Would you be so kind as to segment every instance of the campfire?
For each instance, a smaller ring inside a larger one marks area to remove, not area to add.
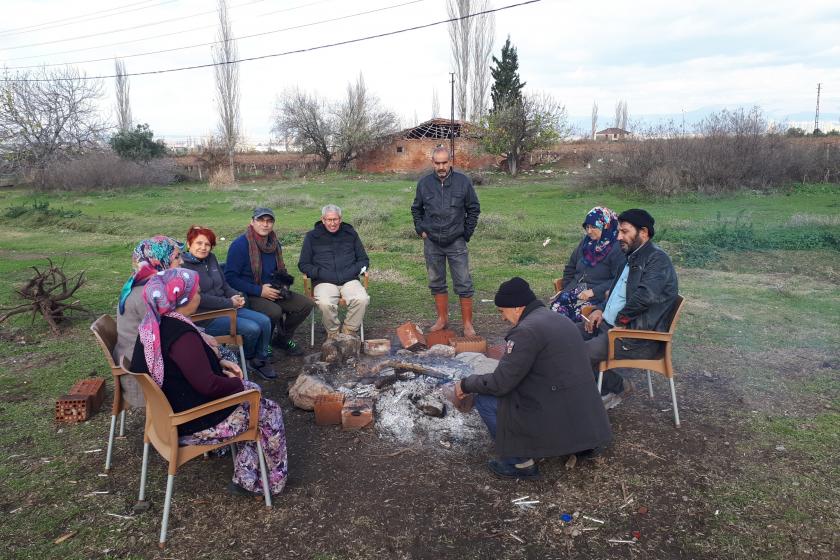
[[[299,408],[315,411],[315,421],[320,424],[341,424],[344,429],[374,428],[380,437],[404,444],[416,444],[470,449],[487,445],[487,431],[477,412],[461,413],[455,410],[442,394],[442,388],[447,384],[473,373],[488,373],[494,370],[498,361],[476,352],[463,352],[456,354],[456,347],[438,343],[427,349],[422,340],[406,339],[403,333],[399,333],[404,344],[414,349],[391,350],[389,340],[366,341],[363,353],[360,339],[347,335],[340,335],[323,343],[321,352],[308,356],[299,376],[289,391],[292,402]]]

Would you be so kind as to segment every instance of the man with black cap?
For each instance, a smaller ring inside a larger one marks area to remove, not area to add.
[[[589,315],[588,320],[578,324],[584,339],[596,376],[599,362],[608,358],[608,340],[607,331],[615,326],[629,329],[650,330],[666,332],[669,327],[670,314],[678,294],[677,276],[669,256],[652,241],[654,234],[654,219],[647,211],[640,209],[629,209],[618,216],[619,226],[618,239],[622,250],[627,256],[627,263],[622,272],[610,288],[608,300]],[[633,385],[616,371],[609,370],[604,373],[601,390],[604,406],[609,409],[618,405],[633,389]],[[633,339],[618,340],[615,352],[616,358],[635,358],[644,359],[656,357],[661,350],[661,342]]]
[[[290,280],[282,255],[282,247],[273,229],[276,218],[271,208],[258,207],[253,210],[251,223],[245,233],[234,240],[228,250],[225,269],[225,278],[232,287],[248,296],[248,307],[269,316],[276,331],[274,343],[289,355],[299,356],[304,352],[294,341],[292,337],[297,326],[307,318],[315,305],[309,298],[289,290],[285,295],[278,289],[272,286],[272,280],[275,272],[282,273]]]
[[[470,375],[455,383],[455,399],[462,399],[466,393],[476,393],[475,405],[495,441],[498,458],[487,464],[493,473],[504,478],[531,479],[540,477],[534,458],[581,454],[585,456],[610,443],[612,436],[609,420],[598,396],[585,349],[580,344],[580,336],[574,324],[566,317],[548,310],[536,297],[525,280],[515,277],[501,284],[494,300],[504,320],[513,325],[506,337],[506,350],[494,372],[486,375]]]

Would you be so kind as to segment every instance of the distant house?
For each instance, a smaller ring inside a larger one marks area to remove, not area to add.
[[[449,119],[435,118],[402,131],[388,138],[383,144],[361,155],[355,162],[356,169],[362,172],[383,173],[391,172],[412,173],[431,169],[431,151],[438,146],[449,147],[451,138],[455,137],[455,164],[458,169],[483,169],[493,167],[498,164],[496,157],[485,152],[481,146],[473,125],[463,121],[450,121]]]
[[[612,127],[610,128],[604,129],[595,133],[595,141],[620,141],[633,134],[631,132],[620,128]]]

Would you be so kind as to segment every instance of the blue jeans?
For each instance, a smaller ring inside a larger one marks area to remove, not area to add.
[[[474,405],[476,410],[479,414],[487,427],[491,436],[495,441],[497,430],[497,420],[498,398],[492,395],[476,394],[474,398]],[[502,462],[513,465],[527,461],[529,458],[517,457],[501,457],[498,459]]]
[[[253,310],[244,307],[237,310],[237,333],[243,337],[245,353],[247,359],[257,358],[266,360],[267,356],[266,350],[269,346],[271,341],[271,322],[268,316]],[[226,317],[211,320],[203,325],[207,334],[214,336],[227,335],[230,331],[230,320]]]

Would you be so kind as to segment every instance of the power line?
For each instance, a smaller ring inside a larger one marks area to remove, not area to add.
[[[410,0],[405,2],[361,12],[284,28],[237,37],[237,40],[257,37],[324,24],[389,10],[426,1],[427,0]],[[213,41],[204,43],[127,55],[117,55],[116,58],[125,59],[190,49],[214,45],[220,43],[220,41]],[[8,69],[24,69],[38,67],[48,67],[72,65],[114,60],[115,56],[103,57],[105,58],[92,59],[81,61],[33,65],[13,67],[8,67]]]
[[[0,30],[0,35],[9,34],[13,34],[25,30],[55,23],[63,22],[89,16],[122,9],[150,2],[151,0],[144,0],[140,2],[137,2],[103,10],[99,10],[85,14],[58,19],[22,27],[3,30]]]
[[[216,9],[183,16],[181,16],[144,24],[139,24],[129,27],[68,38],[9,47],[3,48],[8,51],[31,47],[46,45],[72,41],[133,30],[145,27],[149,27],[204,15],[211,14],[216,14]],[[252,0],[236,7],[240,7],[262,2],[266,0]]]
[[[161,74],[212,67],[224,64],[234,64],[304,53],[357,43],[375,39],[398,35],[403,33],[420,30],[456,21],[464,20],[482,15],[499,12],[510,9],[540,2],[542,0],[528,0],[521,2],[462,16],[377,34],[321,45],[277,53],[249,57],[227,62],[213,63],[148,71],[127,73],[123,76],[141,76]],[[3,76],[0,81],[7,82],[44,82],[78,80],[109,79],[117,76],[112,75],[84,76],[66,78],[58,77],[53,79],[35,78],[37,79],[26,78],[20,79]]]
[[[43,54],[32,55],[23,57],[8,58],[4,61],[26,60],[36,58],[42,58],[79,52],[94,50],[98,50],[103,48],[128,44],[177,35],[181,35],[202,29],[213,28],[217,26],[217,23],[207,25],[199,26],[187,29],[182,29],[172,32],[149,36],[125,41],[121,41],[90,47],[86,47]],[[297,9],[308,7],[333,1],[335,0],[321,0],[255,15],[255,17],[261,17],[278,13],[293,11]],[[39,64],[26,66],[8,67],[11,69],[18,69],[38,67],[43,66]],[[74,63],[60,63],[61,65]],[[232,21],[236,23],[237,19]]]
[[[75,25],[79,23],[101,19],[143,10],[175,2],[176,0],[165,0],[156,4],[149,6],[136,7],[128,10],[107,14],[94,15],[90,17],[76,16],[73,18],[67,18],[74,20],[63,23],[57,23],[52,25],[44,24],[40,27],[36,26],[32,29],[26,28],[22,31],[0,32],[0,35],[6,36],[22,34],[35,32],[62,27],[69,25]],[[114,10],[105,10],[109,12]]]

